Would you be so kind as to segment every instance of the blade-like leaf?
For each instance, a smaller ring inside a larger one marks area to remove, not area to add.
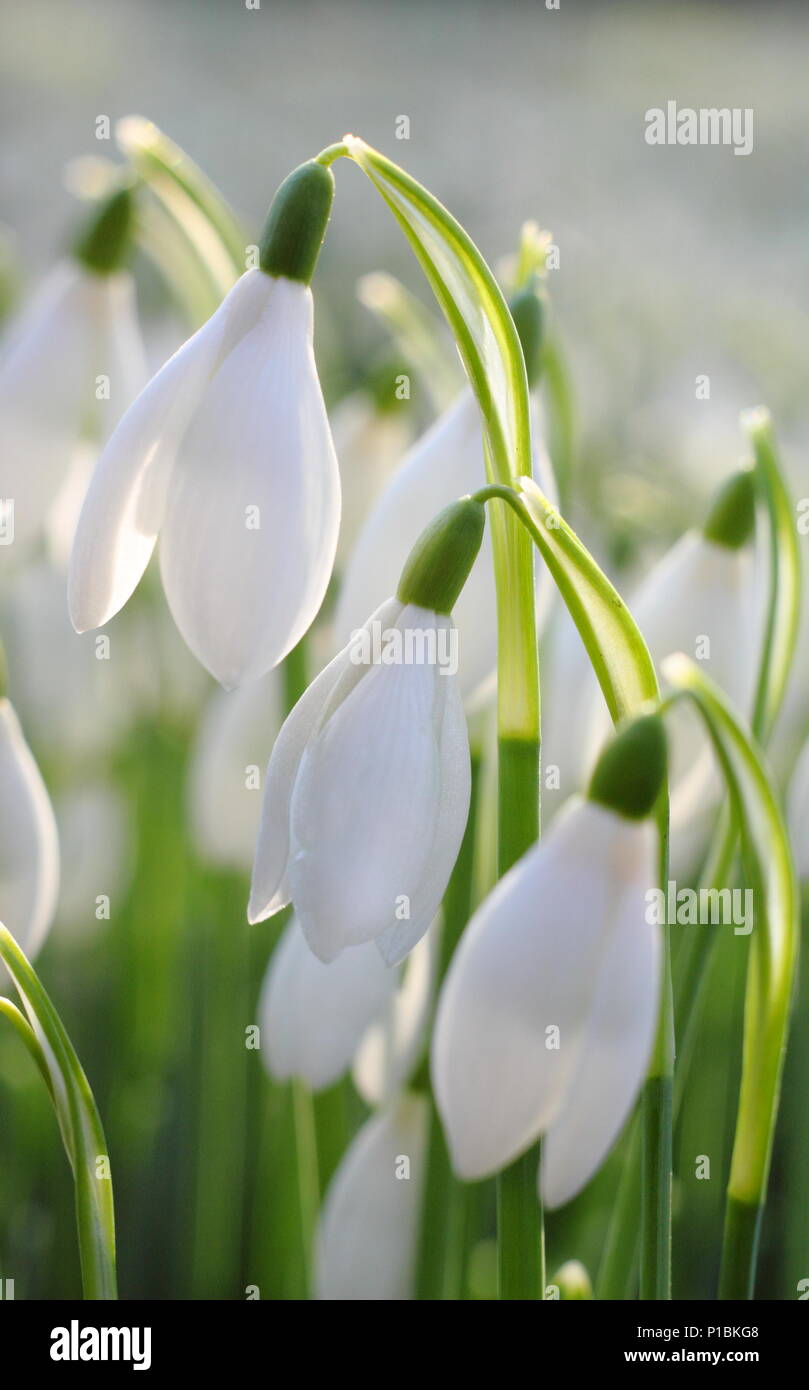
[[[22,1002],[29,1024],[7,1000],[2,1012],[11,1021],[41,1070],[47,1073],[48,1085],[74,1176],[77,1222],[84,1293],[89,1300],[116,1299],[115,1242],[112,1184],[103,1129],[89,1084],[58,1014],[27,958],[4,926],[0,925],[0,957],[11,975]]]
[[[703,718],[722,769],[740,827],[743,855],[755,902],[755,926],[750,948],[745,1003],[743,1058],[738,1114],[728,1190],[728,1225],[744,1227],[745,1239],[726,1236],[726,1259],[722,1277],[725,1296],[750,1297],[755,1261],[758,1219],[766,1192],[799,941],[799,896],[785,823],[758,747],[742,725],[723,693],[687,657],[677,654],[664,663],[664,673],[674,688],[690,697]],[[732,1268],[727,1267],[728,1244],[733,1245]]]
[[[531,478],[524,477],[520,479],[521,497],[527,523],[581,636],[614,723],[634,713],[648,701],[654,701],[658,695],[658,682],[653,662],[643,637],[629,609],[584,545]]]
[[[757,481],[766,501],[769,523],[769,592],[764,644],[754,704],[753,728],[759,740],[766,741],[775,723],[786,689],[798,634],[801,594],[801,557],[793,505],[779,465],[770,414],[764,407],[743,413],[742,422],[754,449]]]

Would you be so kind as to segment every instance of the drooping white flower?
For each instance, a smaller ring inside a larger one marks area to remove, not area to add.
[[[344,951],[333,961],[325,965],[310,949],[295,917],[288,923],[268,965],[259,1006],[262,1061],[275,1080],[300,1079],[314,1092],[330,1085],[346,1071],[362,1037],[370,1025],[383,1014],[397,983],[397,972],[388,968],[373,945],[368,943]]]
[[[339,595],[334,626],[341,643],[394,588],[411,546],[433,517],[453,499],[485,486],[486,479],[479,408],[471,391],[466,389],[407,454],[363,526],[344,574]],[[497,649],[496,600],[490,539],[487,535],[454,612],[462,658],[462,692],[467,702],[479,701],[489,691],[496,667]],[[550,462],[542,444],[535,411],[532,434],[534,443],[534,473],[545,494],[554,501],[556,493]],[[547,613],[551,588],[545,566],[537,565],[539,616]]]
[[[59,881],[59,848],[55,821],[50,801],[39,771],[26,742],[14,709],[7,698],[0,698],[0,919],[31,959],[41,946],[51,923],[57,900]]]
[[[426,1097],[408,1093],[364,1124],[345,1154],[329,1186],[319,1224],[316,1257],[315,1293],[319,1300],[354,1301],[405,1301],[413,1298],[419,1228],[426,1159],[428,1108]]]
[[[542,1135],[541,1191],[551,1208],[569,1200],[594,1174],[621,1130],[640,1087],[651,1053],[658,1008],[661,946],[659,930],[647,921],[647,891],[655,886],[657,849],[654,827],[646,818],[659,789],[664,757],[660,722],[640,720],[608,747],[594,775],[590,799],[573,798],[559,814],[545,840],[522,857],[475,914],[455,954],[440,997],[432,1048],[433,1086],[456,1171],[465,1179],[479,1179],[507,1165]],[[647,767],[626,777],[631,802],[622,802],[627,757],[646,759]],[[612,769],[609,785],[599,769]]]
[[[688,531],[654,567],[630,601],[630,607],[659,670],[666,657],[680,650],[696,657],[740,711],[749,711],[759,627],[755,558],[750,541],[754,519],[754,499],[751,475],[744,471],[732,475],[720,491],[704,528]],[[699,716],[683,703],[674,710],[669,721],[671,805],[672,866],[675,876],[692,867],[721,794],[721,781]],[[592,708],[596,710],[585,743],[592,758],[610,724],[602,699],[594,690]]]
[[[312,683],[283,725],[268,765],[248,916],[252,922],[264,920],[292,900],[309,946],[322,961],[331,961],[344,948],[375,939],[388,964],[399,962],[425,933],[438,908],[459,849],[469,811],[470,761],[465,719],[456,680],[436,658],[445,640],[451,652],[452,619],[447,616],[390,598],[360,630],[381,644],[375,661],[364,652],[362,640],[348,645]]]
[[[339,474],[312,349],[313,304],[308,282],[315,260],[298,265],[299,249],[321,241],[331,202],[332,175],[321,166],[307,165],[283,185],[271,210],[261,267],[246,271],[216,313],[162,368],[125,415],[99,460],[79,520],[69,575],[69,611],[78,632],[103,625],[123,606],[140,580],[159,534],[161,575],[169,607],[185,641],[204,666],[227,688],[259,676],[280,662],[310,626],[322,602],[333,566],[340,516]],[[311,200],[313,186],[318,222],[308,241],[295,221],[296,199]],[[296,240],[282,222],[291,207]]]
[[[274,671],[232,692],[214,689],[200,719],[190,762],[188,804],[191,827],[198,852],[211,863],[241,871],[251,870],[261,810],[261,782],[274,742],[283,721],[283,693],[279,673]]]
[[[137,323],[133,279],[124,268],[102,274],[77,260],[65,260],[53,270],[16,328],[0,361],[0,501],[3,510],[2,535],[10,559],[21,559],[58,514],[61,529],[75,521],[87,472],[82,442],[87,439],[95,446],[108,435],[145,380],[145,357]]]

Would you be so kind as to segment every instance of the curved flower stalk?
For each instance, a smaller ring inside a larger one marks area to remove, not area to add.
[[[655,1037],[661,989],[662,937],[647,920],[647,893],[658,881],[658,839],[651,820],[665,774],[665,742],[660,717],[648,714],[625,725],[607,747],[595,769],[587,799],[572,801],[543,841],[527,853],[502,880],[474,916],[453,959],[440,998],[432,1047],[432,1082],[456,1171],[467,1180],[488,1176],[514,1160],[544,1134],[539,1184],[544,1201],[553,1208],[571,1199],[594,1175],[623,1127],[646,1074]]]
[[[274,671],[232,692],[213,689],[198,725],[189,767],[188,808],[193,837],[198,853],[210,863],[242,872],[251,870],[260,817],[261,801],[261,780],[283,719],[283,691],[279,673]]]
[[[0,915],[28,956],[33,957],[42,945],[53,919],[59,889],[59,847],[55,820],[48,794],[11,703],[4,695],[0,695],[0,896]]]
[[[754,893],[755,921],[748,960],[744,1020],[744,1038],[738,1110],[729,1178],[719,1296],[724,1299],[748,1299],[753,1297],[760,1228],[767,1190],[799,946],[799,895],[791,849],[782,814],[758,747],[738,720],[724,694],[683,654],[669,657],[663,671],[679,697],[686,696],[695,704],[714,746],[740,828],[744,863]]]
[[[424,1096],[406,1092],[363,1126],[346,1153],[330,1184],[320,1218],[316,1256],[315,1294],[321,1300],[403,1301],[413,1298],[419,1221],[426,1153],[428,1106]]]
[[[280,188],[270,210],[259,266],[245,272],[210,320],[164,366],[125,415],[99,460],[80,517],[71,561],[68,592],[71,617],[78,632],[104,625],[125,604],[144,572],[159,533],[162,584],[171,612],[184,640],[204,666],[227,688],[257,677],[279,663],[311,625],[325,594],[336,551],[340,509],[339,473],[313,356],[311,279],[331,209],[334,176],[312,162],[293,172]]]
[[[8,970],[22,1003],[22,1010],[8,998],[0,997],[0,1016],[10,1022],[37,1066],[50,1095],[73,1176],[77,1228],[84,1297],[91,1300],[117,1299],[115,1233],[112,1181],[106,1140],[90,1086],[59,1016],[25,954],[4,925],[0,924],[0,961]]]
[[[339,595],[335,623],[338,640],[344,641],[374,607],[393,589],[411,544],[437,513],[453,499],[481,488],[487,480],[479,408],[471,391],[467,388],[416,444],[403,461],[361,531],[345,572]],[[487,532],[477,560],[454,613],[462,656],[462,691],[468,706],[476,705],[491,691],[497,664],[497,605],[492,560],[492,540]],[[550,501],[555,502],[555,486],[550,460],[542,445],[537,412],[535,408],[532,435],[534,475]],[[541,628],[549,610],[552,586],[546,568],[539,565],[536,605]],[[531,374],[538,361],[538,342]]]
[[[292,901],[309,946],[326,963],[346,947],[375,939],[387,964],[398,964],[426,932],[439,907],[462,841],[470,800],[470,758],[466,725],[457,682],[451,611],[480,546],[485,517],[482,505],[468,498],[446,509],[416,544],[400,580],[397,596],[383,604],[310,686],[284,723],[268,767],[248,915],[251,922],[262,920]]]
[[[387,968],[376,948],[370,942],[342,952],[335,960],[325,965],[310,949],[295,917],[288,923],[270,959],[261,993],[259,1008],[262,1059],[269,1074],[279,1081],[297,1078],[315,1092],[332,1084],[347,1070],[361,1040],[369,1026],[384,1013],[397,984],[397,973]]]
[[[145,356],[136,317],[134,283],[125,267],[130,251],[133,216],[133,193],[120,188],[106,201],[75,248],[73,256],[56,266],[17,326],[0,361],[0,501],[5,555],[13,560],[24,558],[45,530],[53,511],[77,511],[76,496],[86,483],[87,467],[81,451],[82,439],[104,440],[146,377]]]

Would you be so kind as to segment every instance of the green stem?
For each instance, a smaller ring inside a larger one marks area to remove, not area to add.
[[[464,1239],[470,1187],[453,1178],[446,1142],[434,1100],[431,1095],[430,1106],[428,1151],[417,1277],[417,1297],[421,1300],[459,1300],[463,1297],[466,1257]],[[477,824],[477,801],[480,783],[481,760],[479,754],[473,752],[470,812],[459,855],[444,898],[436,986],[436,995],[470,915],[473,899],[474,854]]]
[[[497,1176],[499,1298],[510,1300],[535,1300],[542,1297],[545,1281],[543,1215],[538,1187],[539,1147],[538,1143]],[[539,743],[527,740],[501,739],[498,748],[499,766],[498,853],[499,870],[501,877],[536,840],[539,828]]]
[[[729,1192],[727,1202],[719,1290],[719,1300],[751,1300],[753,1295],[763,1204],[747,1202],[736,1198]]]

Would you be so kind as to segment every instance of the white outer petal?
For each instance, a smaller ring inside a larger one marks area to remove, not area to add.
[[[177,449],[208,382],[223,354],[257,317],[267,293],[261,271],[249,271],[239,280],[210,320],[171,357],[124,414],[99,458],[78,521],[69,573],[68,600],[72,622],[78,632],[103,625],[124,605],[138,583],[149,560],[163,519],[167,486]]]
[[[355,681],[361,678],[365,669],[351,665],[351,650],[346,646],[320,673],[308,687],[285,721],[274,745],[265,776],[260,823],[254,861],[248,919],[252,923],[265,920],[290,902],[288,876],[290,802],[295,781],[307,741],[318,723],[338,683]],[[388,600],[368,621],[378,620],[385,626],[395,619],[402,607],[396,600]]]
[[[258,768],[263,776],[282,722],[282,692],[279,672],[270,672],[261,679],[232,692],[215,689],[210,696],[198,726],[189,772],[189,809],[192,831],[198,851],[212,863],[247,871],[252,866],[261,813],[261,788],[248,781],[248,769]]]
[[[471,793],[471,770],[468,732],[460,689],[454,676],[439,677],[447,685],[439,743],[441,769],[438,813],[431,855],[417,891],[411,896],[409,920],[395,922],[384,930],[377,939],[377,945],[388,965],[398,964],[410,952],[426,931],[438,911],[459,852],[468,817]]]
[[[574,1075],[569,1082],[562,1107],[544,1139],[541,1164],[541,1191],[549,1209],[569,1201],[597,1171],[624,1125],[645,1076],[654,1039],[659,1005],[662,942],[659,928],[645,921],[645,892],[656,884],[655,831],[648,821],[637,829],[647,840],[637,874],[628,885],[617,912],[601,964],[598,991]]]
[[[264,276],[271,288],[259,320],[226,357],[208,384],[180,446],[171,475],[160,542],[161,573],[168,602],[180,632],[198,659],[227,688],[257,677],[278,664],[309,628],[321,605],[332,573],[340,519],[339,472],[312,351],[312,296],[308,286]]]
[[[309,945],[322,960],[331,960],[342,948],[380,937],[389,927],[396,929],[403,899],[409,900],[411,918],[404,925],[405,942],[382,943],[389,964],[400,958],[428,928],[450,876],[469,809],[469,751],[457,735],[462,712],[456,704],[445,726],[446,707],[453,699],[453,677],[440,675],[437,663],[366,666],[363,676],[310,738],[297,774],[290,807],[291,852],[289,873],[293,900]],[[395,626],[402,632],[449,629],[450,620],[409,604],[401,612]],[[446,809],[447,824],[438,823]]]
[[[39,531],[70,467],[73,452],[79,441],[82,416],[93,399],[96,353],[104,306],[103,280],[66,261],[55,268],[19,324],[0,362],[0,498],[14,500],[14,542],[4,553],[14,560]]]
[[[432,1047],[432,1074],[435,1093],[456,1171],[464,1178],[481,1178],[510,1162],[555,1120],[576,1066],[596,992],[600,967],[616,905],[628,879],[637,873],[645,838],[633,825],[602,807],[573,798],[559,815],[546,839],[529,851],[505,877],[474,916],[454,956],[440,997]],[[559,1028],[560,1048],[547,1048],[546,1028]]]
[[[0,919],[31,959],[43,943],[54,914],[59,888],[59,850],[55,820],[48,794],[10,702],[3,698],[0,702]]]
[[[373,1117],[363,1126],[346,1153],[328,1189],[319,1227],[316,1261],[316,1297],[321,1300],[352,1301],[406,1301],[413,1297],[419,1223],[426,1157],[428,1109],[425,1097],[406,1094],[391,1108]],[[410,1178],[397,1178],[396,1167],[404,1156],[410,1159]]]
[[[437,950],[440,936],[440,923],[436,921],[415,947],[406,964],[401,984],[384,1015],[368,1029],[354,1058],[352,1077],[359,1093],[370,1106],[380,1106],[390,1101],[407,1082],[421,1054],[431,1011],[435,983]],[[342,953],[337,962],[352,957],[352,950]]]
[[[330,1085],[346,1071],[365,1031],[384,1011],[397,984],[397,972],[387,969],[371,944],[343,952],[337,960],[326,966],[313,955],[294,916],[289,922],[270,959],[263,987],[259,1008],[262,1059],[270,1074],[280,1082],[296,1076],[305,1082],[314,1092]]]

